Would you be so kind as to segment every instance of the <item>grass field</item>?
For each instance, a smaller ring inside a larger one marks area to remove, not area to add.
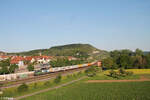
[[[150,90],[150,82],[140,82],[116,83],[86,83],[87,80],[117,80],[113,78],[106,75],[109,71],[105,71],[105,72],[98,73],[96,76],[89,78],[87,78],[83,80],[68,86],[60,88],[56,90],[54,90],[30,97],[22,100],[150,100],[150,94],[149,96]],[[27,92],[21,93],[19,93],[18,94],[16,86],[15,88],[6,89],[5,91],[5,95],[3,96],[14,97],[15,97],[23,95],[28,94],[44,89],[52,87],[68,82],[72,80],[78,79],[80,77],[84,76],[84,73],[83,73],[79,75],[76,74],[76,78],[73,74],[70,78],[66,77],[63,77],[63,80],[58,84],[54,84],[53,81],[54,80],[50,81],[50,85],[48,86],[46,86],[42,85],[46,82],[39,82],[37,88],[34,88],[34,84],[30,84],[29,86],[29,90]],[[144,69],[131,69],[128,71],[133,71],[134,73],[134,75],[125,77],[122,77],[121,80],[134,79],[140,79],[141,75],[145,77],[150,79],[150,70]]]
[[[97,76],[90,78],[85,79],[81,81],[65,87],[59,88],[59,89],[43,93],[30,97],[21,100],[150,100],[150,94],[149,96],[150,90],[150,82],[131,82],[121,83],[123,82],[117,83],[86,83],[87,80],[114,80],[114,79],[103,74],[106,74],[106,72],[102,72],[104,73],[99,73]],[[143,76],[150,79],[150,70],[146,71],[142,69],[142,70],[133,69],[128,71],[134,71],[134,75],[133,76],[129,76],[122,78],[123,80],[126,79],[140,79],[140,76]]]
[[[84,74],[83,72],[81,73],[80,74],[75,72],[75,73],[65,76],[63,76],[60,83],[56,84],[52,81],[55,81],[53,79],[51,80],[37,82],[36,81],[37,85],[35,89],[34,83],[29,84],[28,87],[29,87],[28,91],[23,92],[19,92],[17,91],[17,87],[7,88],[9,89],[4,89],[3,92],[4,92],[3,97],[13,97],[22,96],[23,95],[32,93],[38,91],[48,88],[60,85],[67,82],[77,79],[85,75]],[[43,85],[46,83],[44,82],[49,82],[49,84],[47,85]]]
[[[120,83],[88,83],[80,82],[73,84],[66,87],[65,87],[55,90],[44,93],[23,99],[24,100],[150,100],[150,94],[149,96],[150,90],[150,82],[138,82]]]

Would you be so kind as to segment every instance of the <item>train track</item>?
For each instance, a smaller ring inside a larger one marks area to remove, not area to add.
[[[87,70],[85,69],[89,68],[89,65],[88,67],[84,67],[70,70],[57,72],[53,73],[46,74],[38,76],[34,76],[29,78],[19,80],[9,81],[1,82],[1,84],[5,84],[5,86],[2,86],[1,89],[13,87],[19,86],[20,84],[25,83],[29,84],[34,82],[43,81],[55,78],[56,76],[60,74],[64,76],[67,75],[71,74],[75,72],[80,72],[78,71]]]

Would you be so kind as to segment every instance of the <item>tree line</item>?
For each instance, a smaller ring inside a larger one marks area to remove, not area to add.
[[[59,58],[56,60],[50,61],[50,65],[53,67],[60,67],[69,66],[73,65],[82,64],[86,61],[82,60],[72,60],[70,61],[66,58]]]
[[[102,64],[103,68],[110,69],[124,68],[127,69],[137,69],[150,68],[150,53],[146,53],[146,54],[141,50],[140,49],[136,49],[135,52],[125,49],[127,50],[115,50],[110,52],[110,57],[107,58],[102,61]]]
[[[10,59],[8,59],[0,61],[0,75],[3,74],[7,74],[14,73],[16,69],[20,68],[17,66],[19,65],[14,64],[10,64]]]

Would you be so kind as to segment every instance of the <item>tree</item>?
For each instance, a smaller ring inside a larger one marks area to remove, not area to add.
[[[9,74],[8,66],[3,66],[5,67],[1,67],[0,74]]]
[[[0,62],[0,66],[3,67],[10,66],[10,59],[5,59],[7,60],[3,60]]]
[[[29,64],[27,68],[28,70],[29,71],[34,71],[34,66],[30,64],[30,66]]]
[[[140,56],[144,55],[143,54],[143,51],[137,48],[135,52],[135,55]]]
[[[141,69],[143,64],[142,63],[142,57],[140,56],[135,56],[135,60],[133,65],[134,65],[135,68],[137,68]]]
[[[0,69],[0,74],[9,74],[9,69],[10,63],[10,59],[5,59],[7,60],[2,60],[0,63],[1,71]]]
[[[100,68],[97,66],[93,66],[91,67],[86,70],[85,71],[86,75],[90,77],[92,77],[96,75],[96,73],[100,71]]]
[[[17,88],[18,92],[24,92],[28,90],[28,85],[27,85],[24,83]]]
[[[150,53],[145,56],[146,62],[145,68],[150,68]]]
[[[15,64],[11,64],[13,65],[10,65],[9,70],[10,73],[14,73],[17,68],[18,70],[19,66]]]
[[[102,61],[103,68],[104,67],[110,69],[112,68],[114,63],[112,58],[110,57],[105,59]]]

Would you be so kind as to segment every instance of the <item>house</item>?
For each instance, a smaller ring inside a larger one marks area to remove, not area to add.
[[[36,61],[34,58],[35,57],[29,56],[24,57],[25,59],[24,60],[29,62],[32,63]]]
[[[42,63],[45,64],[51,61],[52,57],[50,56],[34,56],[34,58],[38,63]]]
[[[0,55],[0,60],[4,60],[9,58],[9,56],[2,55],[1,57]]]
[[[77,60],[77,58],[70,56],[68,58],[69,61],[73,60]]]
[[[20,67],[24,66],[24,62],[25,58],[20,56],[15,56],[11,58],[10,63],[11,64],[15,64],[19,66]]]

